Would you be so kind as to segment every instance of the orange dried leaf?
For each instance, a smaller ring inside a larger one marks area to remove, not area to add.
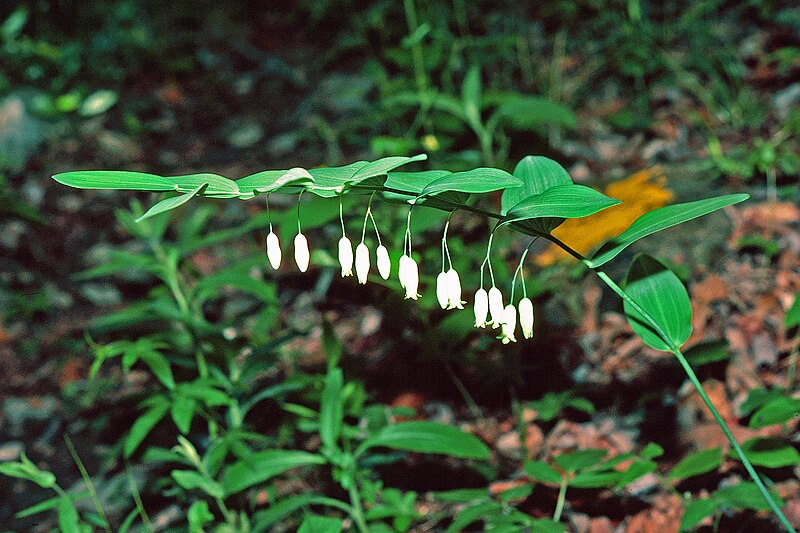
[[[666,180],[662,168],[658,166],[640,171],[625,179],[609,184],[603,192],[608,196],[621,200],[621,203],[587,217],[567,220],[553,231],[554,235],[574,249],[584,255],[602,243],[626,230],[634,220],[645,213],[665,205],[674,199],[674,195],[666,186]],[[536,258],[536,263],[541,266],[547,266],[564,259],[573,259],[569,255],[553,244]]]

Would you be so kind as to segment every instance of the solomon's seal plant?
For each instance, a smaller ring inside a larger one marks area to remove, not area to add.
[[[625,313],[634,332],[651,348],[673,353],[726,435],[762,497],[788,531],[794,530],[709,398],[681,350],[691,333],[691,306],[686,289],[675,274],[660,261],[644,253],[634,258],[622,283],[618,283],[600,268],[635,242],[654,233],[748,199],[747,194],[724,195],[656,209],[639,217],[624,231],[607,241],[591,257],[585,257],[551,234],[565,220],[591,215],[620,202],[591,188],[574,183],[566,171],[555,161],[541,156],[527,156],[518,163],[512,174],[498,168],[481,168],[460,172],[437,170],[407,172],[396,169],[427,158],[423,155],[412,157],[388,157],[374,161],[359,161],[342,167],[262,171],[234,181],[218,175],[205,173],[180,176],[162,176],[148,173],[99,170],[66,172],[53,176],[60,183],[77,188],[132,190],[170,193],[141,216],[140,220],[177,208],[197,196],[218,199],[248,200],[277,193],[298,195],[294,257],[300,272],[306,272],[310,264],[309,246],[301,224],[301,197],[307,193],[338,202],[342,233],[337,245],[342,277],[354,274],[360,284],[368,280],[371,256],[364,238],[369,221],[378,232],[372,212],[373,200],[405,205],[408,209],[402,253],[398,265],[398,279],[407,299],[419,299],[420,269],[427,271],[412,251],[411,213],[418,206],[439,209],[449,214],[442,236],[442,267],[436,281],[436,298],[443,309],[463,309],[461,280],[450,259],[446,236],[450,218],[455,211],[466,211],[496,221],[488,239],[486,256],[481,266],[480,281],[472,303],[476,327],[499,329],[499,338],[504,344],[517,341],[517,324],[526,339],[533,337],[534,307],[525,290],[523,265],[528,249],[522,255],[511,283],[510,299],[506,305],[492,266],[492,238],[499,229],[553,242],[592,270],[623,300]],[[403,439],[403,449],[441,453],[449,447],[447,430],[437,429],[442,441],[428,440],[424,448],[414,448],[429,436],[424,422],[410,422],[389,426],[363,443],[351,454],[340,449],[342,372],[331,366],[324,388],[321,421],[335,424],[322,427],[323,458],[314,454],[312,462],[327,461],[335,466],[335,475],[351,494],[354,505],[353,519],[365,531],[357,493],[353,493],[354,460],[369,446],[389,446]],[[353,253],[352,243],[346,235],[342,202],[344,195],[362,195],[367,206],[360,242]],[[381,278],[388,279],[391,269],[389,252],[377,234],[376,265]],[[500,212],[481,209],[474,196],[502,190]],[[273,268],[280,267],[280,247],[271,225],[266,244],[267,256]],[[226,490],[213,492],[224,508],[223,498],[249,483],[239,479],[228,471]],[[519,273],[524,296],[515,305],[514,290]],[[488,269],[490,286],[484,287],[484,269]]]

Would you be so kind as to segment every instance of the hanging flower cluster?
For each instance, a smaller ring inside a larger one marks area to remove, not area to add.
[[[494,230],[489,238],[486,257],[481,265],[480,288],[475,292],[474,303],[475,328],[489,328],[501,330],[498,338],[505,344],[516,341],[516,329],[518,323],[525,339],[533,338],[534,311],[532,302],[527,296],[524,278],[523,263],[533,241],[523,253],[512,281],[510,302],[504,306],[502,293],[496,284],[491,262],[491,250]],[[378,243],[376,251],[376,264],[379,275],[386,281],[390,276],[391,264],[387,248],[382,244],[379,231],[371,210],[372,196],[364,218],[360,243],[356,246],[354,254],[352,243],[347,236],[344,222],[342,202],[340,197],[339,211],[342,236],[338,242],[338,257],[342,277],[355,276],[360,284],[366,284],[370,269],[370,251],[365,241],[366,231],[369,221],[373,225]],[[453,266],[447,241],[451,213],[445,225],[441,242],[442,254],[442,268],[436,279],[436,296],[441,309],[463,309],[466,302],[461,299],[462,288],[459,274]],[[412,254],[411,215],[413,211],[409,208],[403,246],[403,253],[399,260],[398,275],[401,287],[405,290],[405,299],[419,299],[419,267]],[[310,256],[308,242],[301,229],[300,210],[300,200],[298,199],[297,216],[298,232],[294,239],[294,250],[295,260],[300,271],[304,272],[308,269]],[[281,251],[279,241],[270,221],[266,244],[266,250],[269,262],[273,269],[278,269],[281,261]],[[520,275],[523,295],[515,308],[514,303],[514,291],[518,274]],[[488,267],[491,285],[488,291],[484,288],[484,270]]]

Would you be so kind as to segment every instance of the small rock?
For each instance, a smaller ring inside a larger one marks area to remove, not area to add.
[[[520,436],[518,432],[514,430],[503,434],[496,440],[495,445],[498,452],[505,457],[512,460],[517,461],[522,460],[522,446]]]
[[[0,444],[0,463],[11,461],[16,461],[24,450],[24,444],[20,441],[12,441]]]
[[[79,292],[82,296],[95,305],[104,306],[119,305],[122,301],[122,297],[118,289],[114,286],[110,284],[92,283],[86,283],[80,287]]]

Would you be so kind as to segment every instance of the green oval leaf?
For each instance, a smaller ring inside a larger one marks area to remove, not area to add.
[[[138,172],[124,171],[97,170],[93,171],[73,171],[57,174],[51,177],[58,182],[75,188],[88,189],[137,190],[155,192],[174,191],[178,190],[176,184],[164,177],[152,174]]]
[[[543,156],[535,156],[529,155],[520,160],[513,171],[513,175],[522,180],[522,187],[508,189],[503,192],[501,203],[501,214],[505,215],[509,209],[528,197],[541,194],[549,188],[561,185],[569,185],[573,182],[566,170],[554,160]]]
[[[240,191],[239,198],[244,199],[252,198],[257,193],[268,193],[273,192],[283,187],[296,186],[306,186],[314,183],[314,179],[308,171],[303,168],[298,167],[287,170],[270,170],[259,172],[255,174],[241,178],[235,182]]]
[[[524,466],[524,471],[530,477],[535,480],[543,483],[558,484],[561,482],[562,478],[561,474],[554,468],[545,462],[539,461],[527,461]]]
[[[604,244],[592,258],[590,267],[595,268],[601,266],[615,257],[634,242],[654,233],[687,221],[691,220],[733,204],[741,202],[749,198],[748,194],[733,194],[691,202],[672,205],[653,210],[639,217],[621,234]]]
[[[218,198],[233,198],[239,196],[239,189],[236,182],[219,175],[208,173],[195,174],[182,176],[166,177],[178,187],[178,191],[184,193],[190,193],[198,187],[202,185],[208,185],[202,193],[203,196]]]
[[[784,424],[800,416],[800,398],[793,398],[784,396],[780,396],[770,400],[762,406],[754,413],[749,422],[750,428],[760,428],[771,425],[778,424]]]
[[[572,218],[578,218],[587,216],[619,203],[620,201],[606,196],[598,191],[582,185],[569,184],[552,187],[540,194],[529,197],[514,205],[500,221],[500,225],[547,217]]]
[[[326,378],[321,402],[320,413],[320,437],[323,445],[332,450],[338,448],[337,441],[342,428],[343,408],[343,400],[342,395],[343,379],[342,370],[339,368],[333,368],[328,374]]]
[[[792,445],[781,439],[770,437],[754,437],[744,442],[741,446],[750,462],[755,465],[770,468],[780,468],[800,464],[800,454]],[[739,458],[734,454],[734,458]]]
[[[717,508],[717,502],[710,498],[690,500],[684,507],[684,512],[681,520],[679,532],[690,530],[700,523],[705,518],[715,513]]]
[[[126,458],[131,457],[138,447],[147,435],[152,429],[166,414],[169,410],[169,403],[161,397],[158,402],[136,420],[131,427],[130,431],[125,441],[123,450]]]
[[[418,196],[428,196],[444,192],[483,193],[522,186],[522,180],[500,169],[494,168],[477,168],[468,171],[451,173],[431,182],[420,192]]]
[[[223,476],[223,485],[226,495],[234,494],[297,467],[323,464],[327,461],[320,455],[297,450],[267,450],[256,452],[251,455],[232,464],[225,469]]]
[[[426,159],[427,155],[422,154],[412,157],[387,157],[372,162],[360,161],[339,167],[326,167],[308,170],[314,179],[314,183],[308,187],[308,191],[322,197],[334,197],[343,193],[351,187],[371,178],[387,175],[390,170],[409,163]]]
[[[635,258],[629,269],[623,286],[625,293],[647,313],[663,331],[668,338],[664,340],[636,309],[625,299],[624,310],[628,320],[635,333],[649,346],[658,350],[669,351],[682,345],[690,337],[692,330],[691,317],[692,311],[688,293],[678,277],[668,268],[652,256],[641,254]]]
[[[674,480],[681,480],[715,470],[723,463],[723,455],[720,447],[704,450],[691,454],[682,459],[669,473],[667,477]]]
[[[607,454],[607,449],[595,449],[577,450],[559,455],[554,458],[555,465],[568,472],[576,472],[595,465],[599,463]]]
[[[181,206],[198,194],[206,187],[206,184],[201,184],[191,191],[189,193],[164,199],[155,204],[144,214],[140,217],[136,219],[136,223],[146,219]]]
[[[429,421],[409,421],[386,426],[362,443],[356,452],[357,456],[369,448],[380,446],[395,449],[423,453],[443,454],[457,457],[477,459],[487,459],[490,455],[490,450],[476,437],[453,426]]]

